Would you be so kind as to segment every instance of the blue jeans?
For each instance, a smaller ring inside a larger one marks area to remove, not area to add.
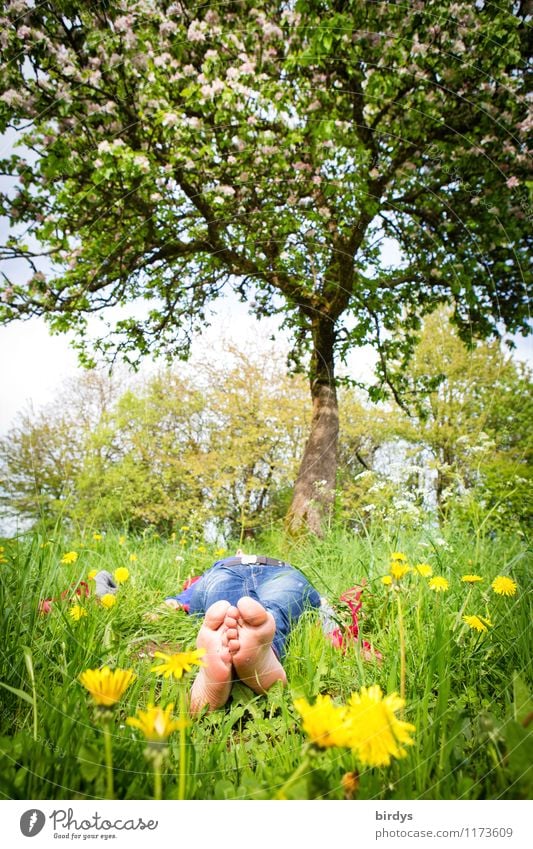
[[[287,640],[291,629],[296,623],[306,608],[318,608],[320,604],[320,595],[300,572],[288,564],[279,566],[239,564],[227,567],[223,559],[216,563],[194,584],[189,607],[189,614],[204,614],[213,603],[224,599],[234,606],[244,596],[248,596],[257,601],[273,615],[276,625],[276,631],[273,642],[273,649],[279,659],[283,657]]]

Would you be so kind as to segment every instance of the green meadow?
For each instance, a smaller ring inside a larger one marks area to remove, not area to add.
[[[163,605],[164,596],[178,592],[186,579],[205,570],[223,553],[186,529],[164,538],[148,533],[139,537],[89,532],[46,538],[33,534],[2,542],[0,577],[2,595],[0,785],[3,798],[40,799],[148,799],[160,796],[169,799],[526,799],[532,792],[531,604],[527,542],[523,536],[468,534],[450,527],[398,533],[332,531],[323,539],[289,540],[274,530],[257,542],[254,550],[285,559],[301,570],[334,607],[340,624],[348,624],[348,609],[338,598],[346,589],[364,582],[358,639],[341,652],[324,636],[315,612],[306,613],[292,633],[285,663],[289,686],[277,685],[264,697],[237,683],[225,708],[188,719],[185,700],[195,669],[178,680],[154,674],[154,652],[173,654],[194,649],[198,621]],[[404,693],[405,704],[397,716],[415,727],[411,743],[385,767],[365,765],[351,747],[319,745],[305,730],[294,700],[305,699],[312,706],[319,695],[329,695],[333,705],[344,705],[352,694],[377,683],[385,695]],[[78,679],[83,671],[105,667],[134,671],[136,677],[102,722],[102,714]],[[172,707],[177,725],[163,747],[147,747],[143,734],[126,721],[151,704]],[[90,572],[123,568],[129,572],[109,609],[97,601]],[[411,570],[390,579],[391,555],[400,553]],[[384,658],[364,660],[361,641],[368,640]],[[431,567],[431,576],[418,573],[418,564]],[[465,574],[482,580],[463,582]],[[228,555],[236,546],[226,543]]]

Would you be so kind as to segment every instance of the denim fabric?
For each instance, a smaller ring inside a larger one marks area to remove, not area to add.
[[[216,562],[193,586],[189,606],[189,614],[204,614],[211,605],[220,600],[225,600],[234,605],[244,596],[248,596],[256,600],[272,614],[276,623],[276,631],[273,643],[273,648],[278,658],[282,658],[290,631],[306,608],[318,608],[320,604],[320,597],[318,593],[301,573],[290,565],[274,566],[248,564],[228,566],[223,559]]]

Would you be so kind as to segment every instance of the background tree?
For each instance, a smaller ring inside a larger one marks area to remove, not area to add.
[[[420,339],[408,368],[402,370],[404,396],[408,401],[410,417],[401,414],[396,420],[396,435],[413,446],[411,453],[430,453],[430,462],[435,472],[435,498],[440,517],[446,517],[459,496],[473,491],[489,510],[501,501],[500,513],[527,521],[531,484],[531,462],[533,450],[533,398],[531,369],[504,353],[499,342],[479,342],[467,347],[451,326],[449,310],[442,309],[425,319]]]
[[[305,524],[317,532],[334,496],[338,431],[335,361],[355,345],[372,344],[380,354],[375,399],[389,386],[388,359],[408,354],[422,316],[444,301],[453,305],[453,320],[463,334],[497,335],[503,323],[512,331],[527,331],[526,256],[530,206],[524,190],[528,161],[524,142],[531,125],[526,102],[527,4],[508,1],[496,4],[430,0],[410,4],[353,0],[299,0],[292,6],[271,0],[245,0],[220,7],[197,2],[30,2],[9,0],[3,17],[0,128],[15,127],[32,156],[9,156],[2,169],[21,181],[3,197],[2,209],[16,229],[2,252],[9,258],[24,256],[33,268],[31,279],[6,281],[2,321],[44,314],[55,332],[75,328],[82,336],[90,313],[144,299],[144,307],[118,319],[96,348],[132,360],[158,349],[185,357],[193,330],[205,325],[211,304],[228,286],[249,302],[257,317],[279,313],[293,333],[295,363],[306,353],[314,413],[289,512],[292,528]],[[37,264],[43,255],[54,265],[50,274]]]

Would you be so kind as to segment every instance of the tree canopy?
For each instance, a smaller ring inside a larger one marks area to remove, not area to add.
[[[379,352],[376,398],[392,383],[387,363],[411,350],[422,316],[444,302],[452,304],[453,320],[464,337],[499,335],[503,329],[527,333],[526,253],[530,245],[527,137],[533,125],[527,102],[528,22],[526,2],[362,2],[358,0],[298,0],[294,3],[241,0],[220,5],[156,0],[33,3],[9,0],[2,21],[0,129],[15,128],[28,152],[4,158],[2,171],[20,178],[14,189],[2,194],[2,209],[14,230],[2,252],[5,258],[26,257],[32,269],[27,279],[5,279],[1,321],[43,314],[55,332],[76,328],[85,360],[91,360],[82,340],[88,314],[145,300],[145,308],[117,319],[96,345],[99,351],[134,361],[151,351],[186,357],[192,332],[208,322],[210,307],[229,287],[245,300],[257,317],[279,313],[293,333],[295,363],[306,353],[314,408],[311,431],[295,488],[294,518],[319,529],[322,508],[333,499],[338,427],[335,362],[354,346],[371,345]],[[52,270],[38,265],[44,255]]]

